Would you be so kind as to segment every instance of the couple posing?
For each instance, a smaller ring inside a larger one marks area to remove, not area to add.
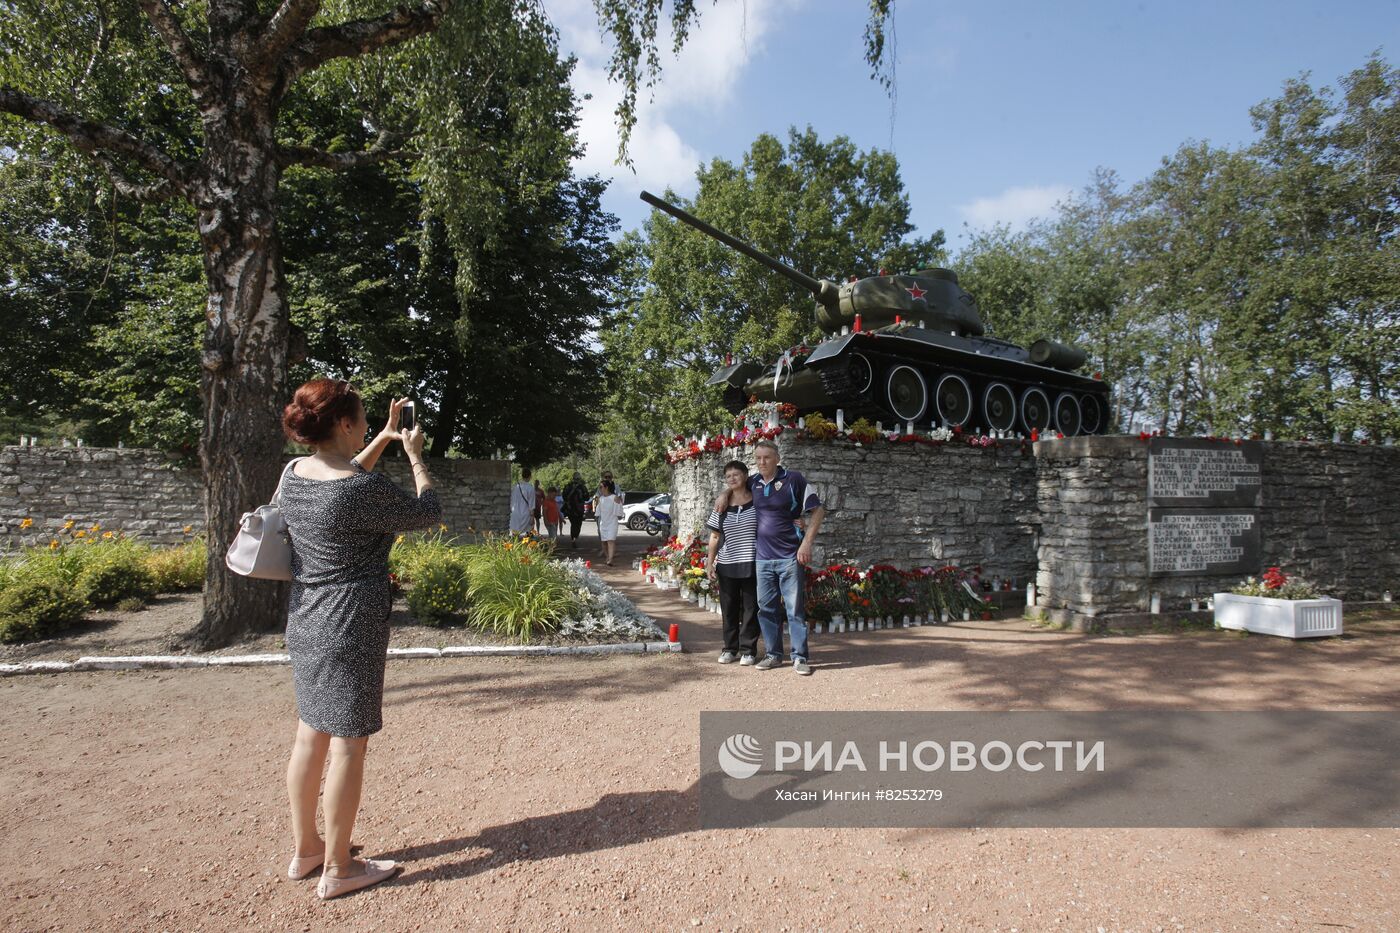
[[[801,473],[781,467],[779,446],[769,439],[756,443],[755,460],[759,470],[750,477],[747,465],[736,459],[723,468],[725,488],[716,501],[706,526],[711,531],[707,565],[711,582],[719,587],[725,646],[718,659],[720,663],[738,662],[764,671],[782,665],[784,657],[779,607],[786,613],[795,673],[810,675],[802,568],[811,564],[813,542],[826,512]],[[757,660],[757,637],[761,628],[767,654]]]

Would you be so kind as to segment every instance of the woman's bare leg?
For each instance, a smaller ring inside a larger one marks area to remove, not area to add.
[[[365,870],[350,855],[350,840],[360,802],[365,757],[367,749],[367,737],[353,738],[332,737],[330,741],[330,767],[327,775],[324,797],[324,806],[326,822],[326,871],[337,877],[356,875]]]
[[[300,720],[287,772],[287,783],[296,856],[302,858],[320,854],[324,849],[324,844],[317,830],[316,813],[322,775],[331,738],[328,734],[317,731]]]

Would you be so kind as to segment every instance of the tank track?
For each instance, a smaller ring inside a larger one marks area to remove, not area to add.
[[[824,389],[834,401],[834,405],[844,410],[849,418],[869,415],[888,417],[881,406],[876,404],[856,386],[850,375],[850,367],[841,360],[842,365],[827,365],[816,368]]]

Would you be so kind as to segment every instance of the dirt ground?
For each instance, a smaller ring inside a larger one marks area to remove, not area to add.
[[[296,715],[286,667],[21,676],[0,680],[6,740],[0,748],[0,825],[7,882],[0,897],[0,925],[7,930],[350,930],[815,929],[1148,931],[1400,930],[1400,830],[697,829],[698,716],[705,709],[995,710],[1148,708],[1391,710],[1400,708],[1400,616],[1372,613],[1343,638],[1309,642],[1205,631],[1098,636],[1046,630],[1015,620],[820,637],[813,642],[814,677],[717,665],[719,621],[645,585],[629,570],[614,568],[607,576],[662,622],[679,621],[687,653],[596,658],[397,660],[388,669],[384,732],[372,739],[357,842],[406,866],[396,881],[337,901],[319,903],[312,881],[289,883],[283,770]]]

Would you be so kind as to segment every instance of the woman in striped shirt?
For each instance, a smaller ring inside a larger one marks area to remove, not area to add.
[[[717,499],[706,526],[710,531],[707,566],[712,585],[718,585],[723,619],[724,648],[718,659],[719,663],[739,663],[746,666],[755,664],[759,631],[756,580],[754,567],[757,520],[752,497],[747,485],[749,470],[744,462],[736,460],[724,465],[723,474],[726,488]]]

